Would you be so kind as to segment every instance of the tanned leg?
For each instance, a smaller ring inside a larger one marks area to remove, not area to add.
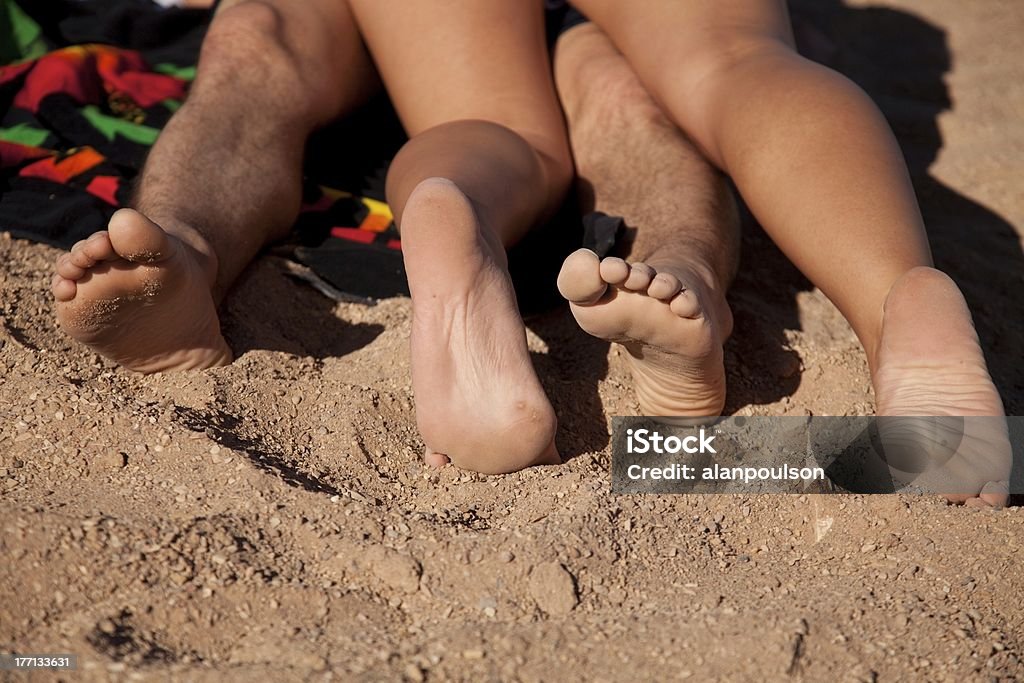
[[[1003,416],[1002,403],[988,373],[963,297],[949,278],[934,270],[921,217],[898,145],[880,112],[863,92],[844,77],[795,54],[784,0],[721,0],[710,2],[579,0],[579,8],[605,30],[655,98],[713,162],[731,176],[756,218],[789,258],[839,307],[864,345],[872,372],[879,414]],[[1005,489],[985,491],[982,478],[1008,476],[1009,458],[1003,470],[988,468],[951,498],[998,504],[1005,500]],[[991,421],[1002,425],[1002,434],[985,440],[1007,446],[1004,421]]]
[[[555,416],[530,362],[523,325],[508,274],[505,249],[555,210],[569,186],[571,163],[543,37],[542,3],[477,0],[464,3],[410,3],[403,0],[352,0],[352,7],[384,81],[411,139],[392,163],[386,188],[400,228],[413,308],[411,347],[417,422],[427,448],[427,461],[437,466],[449,460],[461,467],[488,473],[508,472],[534,464],[558,462],[554,446]]]
[[[92,236],[58,259],[52,287],[61,325],[68,334],[128,368],[142,372],[209,367],[230,362],[231,354],[221,335],[215,307],[235,279],[264,245],[287,234],[299,209],[302,157],[306,138],[313,129],[362,102],[376,86],[376,75],[345,4],[330,0],[300,1],[251,1],[224,4],[214,19],[202,49],[196,81],[185,104],[168,124],[151,153],[141,177],[135,208],[116,212],[107,229]]]

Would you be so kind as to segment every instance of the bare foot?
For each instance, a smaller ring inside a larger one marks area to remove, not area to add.
[[[893,285],[885,304],[882,330],[873,380],[877,399],[877,414],[881,416],[965,416],[962,438],[956,451],[933,478],[935,490],[945,494],[948,500],[973,506],[1003,506],[1007,500],[1007,487],[1012,457],[1002,402],[988,372],[968,308],[960,291],[946,275],[932,268],[920,267],[908,272]],[[925,450],[940,451],[943,444],[932,443],[945,432],[944,421],[933,421],[924,429],[916,428]],[[897,422],[894,430],[906,433],[913,430]]]
[[[628,263],[612,256],[601,261],[591,250],[580,249],[566,258],[558,278],[558,289],[569,302],[575,318],[584,330],[597,337],[622,344],[628,353],[641,410],[645,415],[671,417],[707,417],[720,415],[724,405],[726,389],[722,345],[731,331],[732,317],[721,290],[712,285],[711,271],[677,258],[659,259],[657,253],[645,263]]]
[[[131,209],[121,209],[111,218],[107,231],[99,232],[76,244],[71,251],[57,259],[51,290],[56,300],[57,316],[61,326],[70,336],[102,355],[132,370],[145,373],[213,367],[229,363],[233,355],[221,335],[211,288],[216,268],[212,253],[208,256],[166,232],[141,214]]]
[[[481,226],[472,204],[452,181],[430,178],[420,183],[407,200],[402,219],[403,252],[412,296],[412,371],[418,426],[427,448],[427,463],[440,466],[449,460],[461,468],[492,474],[515,471],[534,464],[554,464],[560,461],[554,445],[556,418],[532,367],[502,244]]]

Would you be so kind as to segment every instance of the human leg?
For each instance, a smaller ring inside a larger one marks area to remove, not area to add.
[[[879,413],[899,415],[1003,415],[1002,404],[990,378],[963,298],[949,279],[933,268],[920,214],[899,148],[883,117],[864,93],[842,76],[802,58],[794,52],[784,4],[781,0],[724,0],[714,3],[660,3],[647,0],[627,4],[601,0],[579,0],[578,5],[611,36],[651,93],[714,162],[731,176],[759,222],[788,256],[839,308],[863,342],[871,368]],[[922,309],[906,304],[907,300],[928,304]]]
[[[647,88],[714,163],[731,176],[756,218],[785,253],[839,307],[858,333],[873,363],[880,332],[882,303],[895,281],[912,267],[932,265],[924,229],[899,147],[880,113],[863,92],[842,76],[798,56],[792,48],[785,3],[780,0],[726,0],[715,3],[660,3],[643,0],[625,5],[604,0],[584,0],[579,4],[599,26],[607,26],[610,38],[621,49]]]
[[[196,81],[185,104],[168,124],[151,153],[141,177],[134,210],[119,211],[105,231],[95,234],[58,259],[52,288],[61,325],[72,336],[127,367],[142,372],[203,367],[230,362],[231,354],[220,334],[215,305],[263,245],[286,234],[299,208],[303,145],[310,131],[361,102],[377,84],[375,74],[344,1],[251,0],[224,4],[213,21],[202,49]]]
[[[558,284],[582,327],[595,336],[622,343],[627,352],[642,412],[653,416],[711,416],[720,414],[726,397],[722,344],[732,328],[732,316],[724,297],[738,260],[738,220],[734,201],[725,181],[651,99],[628,64],[599,28],[585,23],[562,34],[555,51],[555,79],[566,116],[582,194],[599,211],[623,217],[637,232],[629,250],[630,264],[613,256],[600,261],[593,253],[582,249],[565,260]]]
[[[388,179],[388,197],[400,229],[413,306],[412,366],[418,425],[427,447],[427,461],[436,465],[450,460],[459,466],[488,473],[512,471],[536,463],[558,462],[554,446],[555,416],[530,362],[523,325],[508,274],[504,250],[556,209],[569,183],[571,167],[563,123],[551,79],[543,37],[541,4],[483,0],[451,6],[441,3],[404,3],[393,0],[351,0],[355,15],[410,139],[393,162]],[[415,36],[416,40],[396,40],[394,36]]]

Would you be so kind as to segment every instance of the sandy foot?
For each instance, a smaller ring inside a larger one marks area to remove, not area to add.
[[[943,478],[957,482],[952,490],[940,488],[950,501],[977,506],[1002,506],[1007,500],[1007,483],[1012,458],[1002,402],[988,372],[969,311],[961,293],[951,279],[936,269],[921,267],[908,271],[891,289],[885,304],[881,339],[877,353],[877,369],[873,377],[877,401],[877,415],[886,416],[993,416],[966,420],[964,434],[955,455],[943,467]],[[917,429],[926,450],[943,429],[937,421],[924,430]]]
[[[644,263],[628,263],[613,256],[600,261],[593,251],[581,249],[566,258],[558,278],[558,289],[569,302],[574,316],[584,330],[597,337],[622,344],[628,352],[641,411],[646,415],[669,417],[704,417],[721,415],[726,391],[722,344],[731,331],[732,317],[722,294],[699,275],[699,267],[670,259],[658,260],[656,255]]]
[[[435,466],[450,461],[460,467],[485,473],[513,472],[534,464],[554,464],[560,461],[554,445],[556,418],[532,366],[513,288],[507,272],[505,252],[491,232],[483,228],[469,199],[452,182],[442,179],[428,179],[417,186],[406,204],[402,219],[403,252],[412,296],[412,372],[418,426],[427,448],[427,462]]]
[[[229,363],[233,355],[221,335],[211,288],[215,267],[212,260],[163,230],[138,212],[123,208],[111,218],[107,231],[99,232],[76,244],[71,251],[57,259],[51,289],[56,301],[57,316],[63,330],[98,353],[132,370],[145,373],[212,367]]]

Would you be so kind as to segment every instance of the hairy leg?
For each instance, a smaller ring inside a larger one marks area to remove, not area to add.
[[[605,30],[637,72],[642,82],[711,160],[731,176],[757,219],[791,260],[838,306],[863,343],[871,366],[879,411],[905,415],[1003,415],[1001,402],[989,376],[963,299],[950,280],[934,270],[921,217],[898,145],[880,112],[863,92],[844,77],[795,54],[784,0],[720,0],[714,3],[666,3],[650,0],[622,3],[609,0],[580,0],[577,5]],[[910,315],[906,297],[929,302],[928,316]],[[930,341],[944,339],[941,354]],[[943,378],[958,377],[956,388]]]
[[[647,88],[708,156],[733,179],[758,221],[791,259],[840,308],[864,343],[872,363],[879,340],[882,304],[895,281],[912,267],[932,265],[924,228],[898,145],[879,111],[862,91],[843,77],[794,53],[783,0],[724,0],[714,3],[663,3],[641,0],[628,6],[606,0],[584,0],[580,4],[626,56]]]
[[[584,23],[562,34],[555,51],[555,78],[565,112],[584,202],[603,212],[623,217],[637,232],[629,251],[630,264],[612,256],[600,262],[594,253],[582,249],[565,260],[558,284],[582,327],[593,335],[621,343],[627,350],[642,411],[651,416],[713,416],[721,413],[725,398],[725,378],[721,346],[731,330],[732,317],[724,297],[738,260],[738,219],[734,201],[723,176],[708,163],[644,90],[632,69],[599,28]]]
[[[289,0],[253,0],[223,4],[211,25],[201,53],[196,81],[184,106],[168,124],[151,153],[141,178],[134,210],[118,211],[106,230],[79,244],[58,260],[53,286],[59,320],[69,334],[130,369],[146,372],[203,367],[230,362],[231,354],[220,334],[215,305],[262,246],[288,233],[299,207],[302,157],[305,141],[312,129],[360,103],[376,87],[376,76],[345,3],[328,0],[301,3]]]
[[[543,40],[541,4],[483,0],[466,3],[410,3],[397,0],[351,0],[356,18],[411,139],[395,159],[389,172],[387,193],[400,228],[413,305],[412,366],[418,425],[427,448],[427,461],[437,466],[449,460],[460,466],[488,473],[505,472],[559,460],[554,448],[555,416],[530,362],[523,325],[508,274],[504,249],[555,210],[570,182],[571,163]],[[394,36],[415,36],[416,40],[396,40]]]

